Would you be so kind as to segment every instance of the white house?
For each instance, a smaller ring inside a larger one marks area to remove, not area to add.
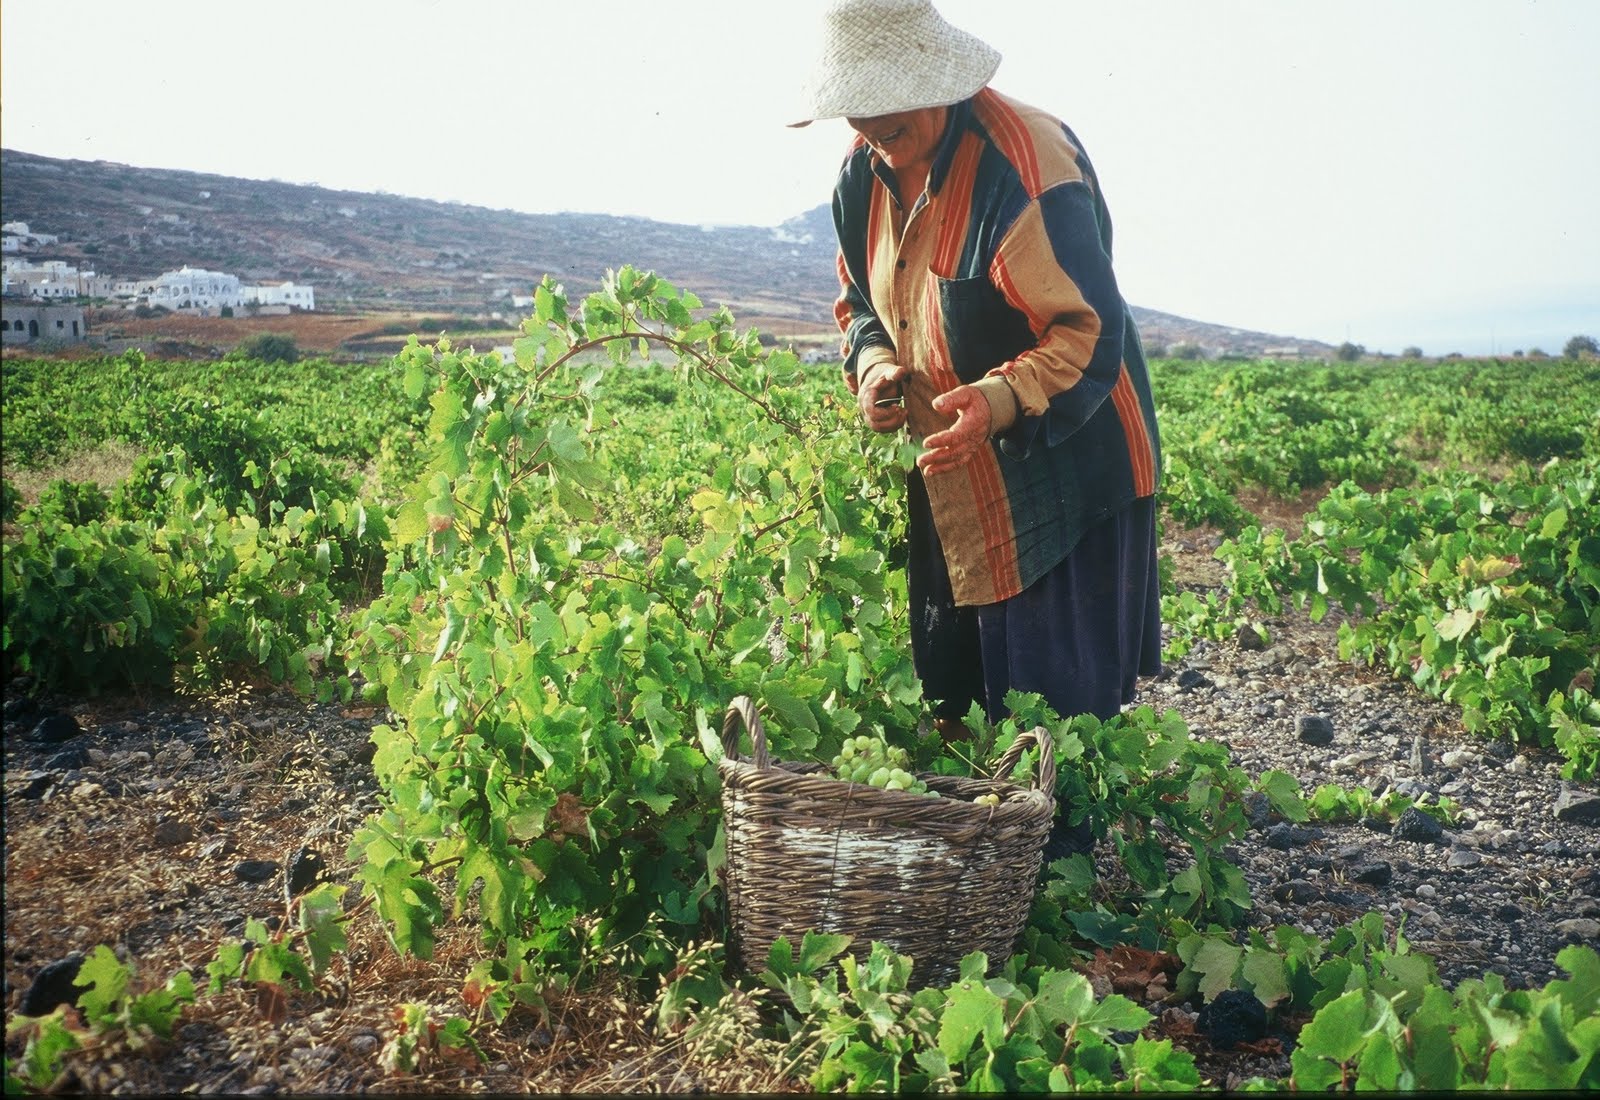
[[[91,271],[80,276],[80,292],[89,297],[107,299],[132,299],[138,296],[138,283],[133,280],[111,275],[99,275]]]
[[[0,251],[9,252],[19,252],[26,248],[41,247],[55,243],[60,239],[55,235],[32,233],[27,223],[18,220],[0,225]]]
[[[3,261],[5,294],[38,299],[54,299],[75,298],[82,292],[83,280],[79,271],[64,261],[54,260],[38,263],[8,258]]]
[[[244,286],[240,288],[240,296],[245,303],[263,306],[287,306],[291,308],[309,311],[314,311],[314,287],[307,285],[298,285],[289,280],[277,285]]]
[[[193,268],[186,266],[176,271],[166,272],[156,278],[146,300],[151,307],[160,306],[173,311],[182,311],[207,316],[242,304],[239,279],[234,275]]]

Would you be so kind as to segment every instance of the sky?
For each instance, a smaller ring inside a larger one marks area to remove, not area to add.
[[[1075,130],[1094,164],[1114,217],[1117,279],[1130,303],[1213,323],[1388,352],[1491,354],[1560,349],[1571,335],[1600,333],[1600,1],[1571,0],[934,0],[942,15],[1002,51],[993,88],[1056,113]],[[567,0],[279,0],[267,6],[204,5],[188,15],[115,0],[7,0],[0,8],[0,145],[34,154],[373,191],[531,212],[599,212],[694,224],[774,225],[826,201],[850,130],[838,119],[795,130],[797,88],[816,40],[824,0]]]

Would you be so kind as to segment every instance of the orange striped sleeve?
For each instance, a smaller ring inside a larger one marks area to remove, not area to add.
[[[1141,497],[1154,493],[1156,484],[1153,449],[1135,388],[1125,362],[1120,368],[1118,379],[1110,394],[1127,440],[1133,477],[1135,495]]]

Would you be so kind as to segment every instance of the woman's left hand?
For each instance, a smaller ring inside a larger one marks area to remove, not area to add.
[[[943,415],[956,415],[955,423],[947,429],[927,436],[923,441],[925,451],[917,457],[917,464],[925,475],[947,472],[965,465],[988,441],[992,419],[988,401],[981,391],[964,384],[941,395],[932,402],[932,410]]]

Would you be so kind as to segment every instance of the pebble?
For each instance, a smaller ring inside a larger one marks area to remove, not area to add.
[[[1600,921],[1590,918],[1573,918],[1557,922],[1554,926],[1557,932],[1568,938],[1581,941],[1600,941]]]
[[[1476,851],[1469,849],[1455,849],[1450,854],[1447,861],[1447,867],[1459,869],[1477,866],[1483,862],[1483,857]]]
[[[1570,823],[1593,824],[1600,823],[1600,796],[1572,790],[1564,784],[1554,806],[1554,815],[1557,820]]]
[[[173,847],[187,844],[195,838],[194,828],[186,822],[168,817],[159,821],[153,831],[153,841],[159,847]]]
[[[1372,863],[1358,865],[1351,870],[1349,877],[1354,882],[1377,886],[1386,886],[1393,880],[1393,868],[1388,862],[1379,861]]]
[[[29,800],[41,798],[53,787],[57,784],[58,776],[55,772],[46,770],[34,770],[21,774],[22,784],[12,790],[16,797]]]
[[[1426,754],[1423,737],[1419,735],[1413,740],[1410,755],[1410,765],[1413,771],[1420,776],[1427,775],[1432,769],[1431,762]]]
[[[1424,883],[1417,886],[1414,892],[1417,897],[1426,900],[1431,900],[1437,897],[1437,890],[1434,886]]]
[[[1362,765],[1369,763],[1378,757],[1379,753],[1372,751],[1356,752],[1337,758],[1330,763],[1330,770],[1337,772],[1354,772],[1360,769]]]
[[[1322,746],[1331,743],[1334,738],[1334,726],[1325,714],[1300,714],[1296,720],[1296,737],[1303,743],[1316,746]]]
[[[235,877],[244,882],[259,883],[267,881],[273,877],[277,871],[278,865],[275,861],[254,859],[241,861],[232,869]]]
[[[1259,830],[1266,829],[1270,821],[1271,803],[1267,795],[1258,791],[1249,791],[1242,796],[1241,802],[1248,821],[1252,828]]]
[[[1306,879],[1292,879],[1274,888],[1273,897],[1278,901],[1299,904],[1305,904],[1322,899],[1322,891]]]
[[[318,852],[307,846],[301,846],[290,860],[286,876],[287,889],[290,896],[296,896],[308,890],[320,880],[326,871],[326,862]]]
[[[1436,818],[1412,807],[1405,810],[1396,821],[1392,834],[1396,840],[1420,843],[1436,843],[1443,837],[1443,828]]]
[[[85,767],[88,762],[88,751],[80,747],[72,747],[52,755],[45,763],[45,769],[60,771],[68,771]]]
[[[224,836],[207,842],[198,852],[199,859],[207,859],[230,854],[235,850],[236,846],[232,838]]]
[[[166,748],[157,753],[153,760],[155,766],[162,769],[175,769],[193,760],[194,756],[194,750],[186,745],[176,748]]]
[[[27,736],[27,740],[47,744],[58,744],[79,736],[85,732],[73,716],[62,713],[55,713],[46,716],[39,721]]]
[[[62,1004],[74,1004],[82,990],[73,983],[85,959],[82,954],[75,953],[42,968],[30,984],[17,1008],[18,1014],[28,1016],[45,1016]]]

